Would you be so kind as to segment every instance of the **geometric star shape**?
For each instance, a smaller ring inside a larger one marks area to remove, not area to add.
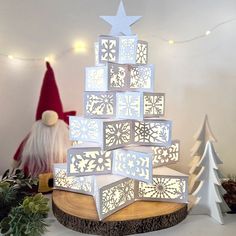
[[[131,26],[139,20],[142,16],[127,16],[126,14],[122,0],[121,0],[116,16],[99,16],[113,27],[112,28],[110,32],[110,35],[115,36],[124,35],[128,36],[132,35],[132,32],[130,26]]]

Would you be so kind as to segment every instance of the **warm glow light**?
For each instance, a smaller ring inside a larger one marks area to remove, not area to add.
[[[53,55],[49,55],[44,58],[44,60],[48,62],[53,63],[55,62],[55,56]]]
[[[205,32],[205,35],[210,35],[211,34],[211,30],[210,32],[209,30]]]
[[[8,58],[11,60],[15,59],[14,58],[14,56],[12,55],[8,55]]]
[[[174,44],[175,43],[174,40],[168,40],[169,45],[170,44]]]
[[[87,50],[86,43],[82,41],[78,41],[77,42],[76,41],[74,45],[73,49],[74,47],[74,52],[77,53],[85,53]]]

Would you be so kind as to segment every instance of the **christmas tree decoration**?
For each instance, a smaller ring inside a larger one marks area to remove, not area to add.
[[[164,167],[154,168],[153,173],[153,180],[151,184],[143,182],[138,182],[138,187],[137,194],[136,198],[141,200],[164,201],[170,201],[187,203],[188,201],[188,195],[187,186],[188,176],[186,175],[171,169],[163,166]]]
[[[189,192],[191,193],[196,190],[197,186],[199,185],[199,181],[197,180],[197,176],[200,171],[200,169],[198,166],[198,164],[204,152],[206,145],[208,141],[215,142],[216,142],[216,138],[211,130],[209,122],[208,117],[209,116],[205,115],[204,120],[202,124],[199,129],[194,136],[194,138],[196,141],[191,151],[192,160],[189,166],[190,166],[189,175],[190,173],[189,182]]]
[[[66,190],[67,191],[81,193],[91,195],[95,194],[94,193],[94,177],[92,176],[85,176],[81,177],[71,176],[67,176],[67,167],[65,163],[61,164],[54,164],[54,189]]]
[[[204,152],[197,166],[202,168],[197,176],[197,180],[201,181],[198,187],[192,194],[197,199],[191,213],[194,214],[206,214],[210,216],[220,223],[220,224],[224,224],[223,217],[223,213],[229,209],[223,198],[223,196],[226,192],[221,185],[220,174],[218,167],[219,164],[222,164],[222,162],[218,156],[215,151],[212,142],[208,141]]]
[[[75,115],[76,111],[64,112],[59,92],[53,70],[48,62],[46,64],[47,69],[44,77],[37,109],[36,114],[35,121],[30,132],[29,133],[22,142],[16,152],[13,158],[14,160],[13,166],[14,168],[18,167],[23,168],[26,174],[36,177],[43,173],[52,172],[53,167],[53,163],[61,163],[66,161],[66,151],[70,145],[70,142],[68,138],[68,115]]]
[[[160,118],[165,115],[165,93],[154,93],[154,65],[148,64],[148,45],[146,41],[138,40],[137,35],[131,35],[130,26],[140,17],[126,17],[122,0],[116,17],[101,17],[112,25],[111,35],[101,35],[95,45],[95,66],[86,68],[84,100],[84,117],[71,116],[69,126],[70,139],[73,143],[73,147],[68,150],[67,167],[55,169],[56,181],[56,188],[63,189],[67,191],[78,191],[93,196],[96,207],[96,221],[107,219],[114,213],[137,201],[169,202],[177,204],[184,211],[183,215],[187,215],[187,196],[188,176],[164,166],[175,163],[179,160],[180,143],[176,140],[172,141],[172,121]],[[99,234],[111,234],[110,229],[99,230]],[[63,214],[67,215],[61,207],[55,204],[55,208]],[[124,217],[118,221],[121,225],[129,219]],[[81,188],[84,184],[90,186],[90,190]],[[142,233],[136,228],[135,233]],[[159,221],[167,221],[160,218]],[[150,214],[153,209],[149,209]],[[117,233],[113,235],[123,235]],[[91,179],[86,180],[87,176]],[[148,216],[152,219],[153,215]],[[89,200],[91,206],[91,197]]]

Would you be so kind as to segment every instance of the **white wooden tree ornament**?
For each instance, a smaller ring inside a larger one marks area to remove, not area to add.
[[[192,149],[191,150],[191,154],[192,160],[189,165],[190,166],[189,175],[190,175],[189,180],[189,192],[192,193],[197,187],[199,183],[198,179],[197,181],[197,176],[200,170],[201,169],[197,166],[204,152],[206,145],[207,141],[216,142],[216,139],[211,129],[207,115],[205,115],[203,122],[199,129],[194,136],[194,138],[196,141]]]
[[[223,198],[223,193],[221,183],[219,176],[219,172],[218,165],[222,163],[215,151],[212,143],[208,140],[205,150],[201,159],[197,166],[202,168],[196,178],[200,181],[200,183],[197,189],[193,192],[193,196],[197,199],[191,213],[194,214],[206,214],[210,216],[220,223],[220,224],[224,224],[222,209],[227,211],[227,206]]]

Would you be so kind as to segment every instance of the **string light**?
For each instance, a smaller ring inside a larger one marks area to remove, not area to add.
[[[55,63],[55,56],[51,54],[51,55],[46,56],[44,59],[45,62]]]
[[[88,50],[86,50],[87,46],[86,48],[86,43],[82,41],[76,41],[74,45],[74,52],[77,53],[84,53]]]
[[[83,41],[76,41],[73,46],[63,50],[55,55],[51,55],[44,57],[28,57],[14,56],[9,54],[3,53],[0,52],[0,57],[6,57],[11,60],[15,60],[33,62],[40,62],[47,61],[52,62],[52,63],[61,58],[66,54],[71,52],[73,51],[80,54],[85,53],[87,52],[88,48],[85,42]],[[152,35],[152,37],[159,38],[160,40],[165,42],[169,44],[169,45],[178,44],[190,43],[190,42],[209,36],[214,31],[226,24],[236,21],[236,17],[231,19],[221,22],[217,24],[213,27],[201,34],[195,36],[191,38],[183,40],[177,40],[171,39],[161,38],[156,35]]]
[[[8,55],[8,57],[11,61],[12,60],[14,59],[13,55]]]

